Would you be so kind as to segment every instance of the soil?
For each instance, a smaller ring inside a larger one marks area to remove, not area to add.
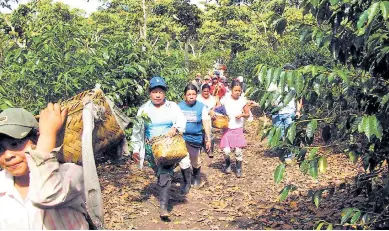
[[[314,229],[319,221],[324,220],[335,224],[339,223],[342,209],[365,201],[364,197],[353,197],[352,192],[352,183],[355,176],[363,170],[354,164],[343,154],[320,154],[328,156],[328,170],[316,180],[300,171],[296,162],[287,165],[286,174],[283,181],[278,185],[274,183],[274,171],[281,161],[277,155],[267,150],[265,142],[261,142],[256,133],[258,121],[254,121],[246,124],[248,146],[244,152],[243,171],[243,178],[237,178],[234,173],[228,174],[223,173],[224,158],[220,149],[215,150],[215,157],[211,159],[206,154],[202,152],[202,185],[198,188],[192,188],[188,195],[182,196],[179,191],[182,180],[180,169],[176,168],[173,183],[170,202],[171,215],[169,221],[163,221],[159,217],[158,187],[152,169],[145,167],[141,170],[132,161],[126,160],[116,163],[104,163],[99,165],[98,169],[103,196],[105,211],[105,228],[110,229],[149,229],[153,230],[164,229],[209,229],[213,230],[226,229]],[[279,194],[283,187],[290,184],[297,186],[297,190],[293,191],[285,201],[279,203]],[[317,208],[311,199],[314,191],[324,189],[323,198]],[[220,131],[214,131],[220,138]]]

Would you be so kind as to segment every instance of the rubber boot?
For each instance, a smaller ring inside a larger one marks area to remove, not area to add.
[[[181,190],[181,194],[185,194],[184,195],[189,193],[191,186],[191,181],[192,175],[191,168],[186,168],[188,169],[181,169],[181,170],[183,177],[184,184],[182,186],[180,192]]]
[[[236,161],[236,174],[237,178],[240,178],[242,175],[242,161]]]
[[[168,183],[164,186],[161,186],[160,191],[160,218],[163,219],[167,219],[169,216],[168,208],[168,204],[170,196],[170,194],[171,180],[167,182]]]
[[[194,187],[199,187],[201,184],[201,173],[200,175],[201,171],[200,172],[201,168],[201,167],[197,168],[193,168],[193,171],[192,182],[191,182]]]
[[[215,143],[213,139],[211,142],[211,148],[209,152],[207,152],[207,153],[209,157],[210,158],[214,158],[214,145]]]
[[[225,160],[226,165],[225,168],[225,173],[229,174],[230,172],[231,174],[231,162],[230,157],[226,157]]]

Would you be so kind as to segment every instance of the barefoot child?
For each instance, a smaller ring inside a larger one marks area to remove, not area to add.
[[[56,158],[57,151],[56,144],[56,135],[63,125],[67,114],[67,110],[61,110],[59,104],[50,104],[41,112],[39,124],[31,113],[21,108],[13,108],[7,109],[0,113],[0,165],[3,170],[0,173],[0,230],[7,230],[22,229],[26,230],[33,229],[37,230],[58,229],[66,230],[71,229],[90,229],[85,217],[86,215],[83,173],[82,167],[72,163],[59,164]]]

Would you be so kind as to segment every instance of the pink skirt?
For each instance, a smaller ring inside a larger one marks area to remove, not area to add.
[[[236,129],[228,129],[225,131],[224,132],[220,141],[220,148],[230,147],[231,148],[241,148],[246,146],[246,140],[243,132],[243,128],[238,128]]]

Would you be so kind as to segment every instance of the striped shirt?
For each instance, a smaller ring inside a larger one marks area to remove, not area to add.
[[[72,163],[59,164],[55,156],[58,149],[54,149],[51,153],[47,154],[32,150],[26,152],[26,156],[30,172],[30,178],[29,191],[25,199],[22,198],[14,186],[13,176],[5,170],[0,172],[0,230],[6,230],[26,229],[43,230],[60,229],[64,230],[81,229],[90,229],[85,217],[86,212],[83,173],[82,167]]]

